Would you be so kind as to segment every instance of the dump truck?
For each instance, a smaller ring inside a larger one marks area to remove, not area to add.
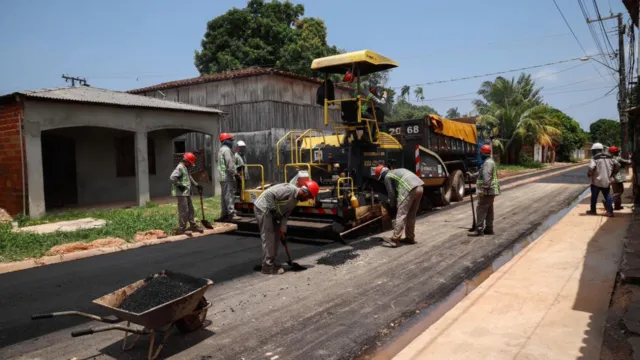
[[[403,150],[399,156],[390,153],[389,165],[393,167],[402,167],[414,171],[425,182],[425,195],[431,203],[424,206],[445,206],[452,202],[461,201],[465,194],[465,183],[471,183],[476,180],[465,175],[478,171],[481,162],[478,151],[478,127],[473,120],[469,121],[443,118],[434,114],[429,114],[419,119],[381,124],[381,129],[387,132],[402,144]]]

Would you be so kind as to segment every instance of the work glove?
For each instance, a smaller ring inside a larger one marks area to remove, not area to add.
[[[187,190],[186,186],[185,186],[181,184],[176,184],[176,188],[180,191],[183,192]]]
[[[203,191],[203,186],[199,184],[196,184],[195,186],[198,191],[201,192]]]

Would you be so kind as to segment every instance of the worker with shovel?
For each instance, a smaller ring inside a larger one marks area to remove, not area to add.
[[[314,198],[319,194],[319,187],[316,182],[309,180],[301,188],[288,183],[275,185],[269,188],[262,193],[254,203],[254,210],[257,221],[259,227],[263,250],[263,254],[261,272],[264,274],[275,275],[284,273],[284,269],[276,263],[276,257],[278,252],[279,240],[284,240],[287,228],[287,219],[296,206],[298,202]]]
[[[483,162],[479,172],[469,176],[473,177],[477,177],[476,186],[476,190],[478,197],[478,201],[476,211],[477,216],[475,229],[470,229],[468,236],[477,237],[494,234],[493,225],[494,227],[494,205],[495,197],[500,194],[500,189],[497,166],[491,156],[492,150],[490,144],[484,144],[480,149],[480,154],[483,158]]]
[[[196,182],[190,175],[188,168],[194,166],[196,161],[196,156],[192,153],[188,152],[183,154],[183,159],[179,163],[170,176],[170,180],[172,183],[172,196],[176,196],[178,205],[179,224],[178,233],[181,234],[191,235],[192,231],[196,231],[202,233],[203,229],[196,224],[194,217],[194,209],[191,197],[191,186],[195,187],[198,191],[202,192],[203,187]],[[187,230],[187,223],[191,226]]]
[[[415,222],[417,214],[423,194],[423,181],[416,175],[407,169],[401,168],[390,170],[383,165],[378,165],[375,170],[374,175],[378,181],[383,181],[386,187],[391,208],[397,208],[393,234],[391,239],[382,239],[393,247],[399,246],[401,237],[404,230],[406,237],[406,242],[410,244],[415,244]]]
[[[246,143],[241,140],[236,143],[236,151],[234,157],[237,173],[240,175],[237,179],[236,190],[236,194],[240,194],[241,190],[242,180],[243,177],[246,187],[246,182],[248,181],[249,177],[246,165]]]

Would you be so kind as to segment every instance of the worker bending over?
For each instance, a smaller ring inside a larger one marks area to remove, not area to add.
[[[620,168],[613,178],[611,186],[613,193],[613,198],[614,210],[619,210],[623,209],[622,202],[622,195],[624,191],[624,186],[623,184],[626,177],[626,173],[623,177],[623,171],[626,171],[627,166],[631,164],[631,160],[623,159],[619,154],[619,148],[615,146],[609,147],[609,152],[612,156],[613,160],[617,161],[620,166]]]
[[[286,183],[273,186],[264,191],[254,203],[254,211],[257,221],[259,227],[263,250],[262,266],[261,272],[268,275],[281,274],[285,271],[276,262],[280,238],[285,236],[287,228],[287,219],[296,206],[298,202],[314,198],[318,195],[319,191],[318,183],[312,181],[308,181],[301,187]]]
[[[476,237],[494,234],[494,205],[495,197],[500,194],[500,188],[497,168],[494,161],[491,156],[491,146],[485,143],[480,149],[480,154],[483,158],[483,162],[479,172],[471,175],[473,177],[477,176],[476,189],[478,197],[478,203],[476,209],[477,218],[476,221],[476,228],[469,231],[468,235]]]
[[[236,170],[239,175],[236,186],[236,192],[238,195],[241,189],[242,179],[243,177],[246,187],[246,182],[248,181],[249,177],[246,165],[246,143],[241,140],[236,143],[236,151],[234,155],[235,164],[236,166]]]
[[[397,208],[397,212],[395,221],[393,234],[391,239],[384,240],[396,248],[399,244],[404,229],[407,243],[411,244],[415,244],[415,222],[417,213],[423,194],[423,181],[412,172],[406,169],[402,168],[391,170],[382,165],[378,165],[375,170],[375,176],[378,181],[383,181],[386,187],[391,208]]]
[[[586,213],[589,215],[597,215],[596,209],[597,199],[600,192],[602,193],[605,201],[606,215],[604,216],[613,217],[613,209],[612,200],[610,194],[610,187],[612,178],[620,170],[620,164],[609,154],[604,152],[604,146],[600,143],[594,143],[591,148],[592,158],[590,162],[587,175],[591,178],[591,203],[590,209]]]
[[[221,145],[218,155],[218,169],[220,178],[221,190],[221,215],[219,220],[236,220],[239,218],[236,214],[234,206],[235,192],[235,187],[238,176],[234,156],[232,149],[233,143],[233,136],[228,133],[221,133],[219,137]]]
[[[177,198],[179,224],[178,233],[190,235],[192,231],[203,232],[203,229],[196,224],[194,217],[194,210],[191,197],[191,186],[196,187],[200,193],[204,188],[196,182],[190,175],[188,168],[195,165],[196,158],[193,153],[188,152],[183,155],[183,159],[179,163],[170,176],[170,180],[172,184],[171,194]],[[187,230],[187,223],[191,226]]]

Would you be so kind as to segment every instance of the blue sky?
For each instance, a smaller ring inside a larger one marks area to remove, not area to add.
[[[101,1],[61,0],[57,1],[26,0],[5,2],[0,17],[0,41],[3,51],[0,61],[0,94],[29,89],[66,86],[61,74],[85,77],[92,86],[117,90],[126,90],[199,75],[193,64],[194,50],[198,49],[208,21],[232,7],[244,7],[246,0],[186,0],[181,2],[165,0],[121,0]],[[307,0],[297,2],[305,4],[305,15],[322,18],[328,27],[330,43],[348,50],[371,49],[397,60],[401,65],[391,73],[390,86],[412,85],[494,72],[554,62],[584,56],[551,0],[463,0],[455,1],[409,0],[386,1],[376,0]],[[616,83],[611,71],[596,63],[574,61],[530,70],[543,90],[544,100],[575,118],[587,130],[590,123],[600,118],[618,119],[614,95],[602,98]],[[427,103],[441,113],[456,105],[462,113],[472,110],[471,100],[482,81],[493,79],[494,76],[423,86]],[[598,52],[576,0],[556,0],[589,55]],[[627,14],[620,0],[598,0],[601,13],[622,12],[627,20]],[[616,25],[615,19],[605,23],[607,31]],[[618,37],[611,35],[612,44],[616,46]],[[594,17],[591,3],[587,1],[588,9]],[[518,76],[517,72],[503,76]]]

